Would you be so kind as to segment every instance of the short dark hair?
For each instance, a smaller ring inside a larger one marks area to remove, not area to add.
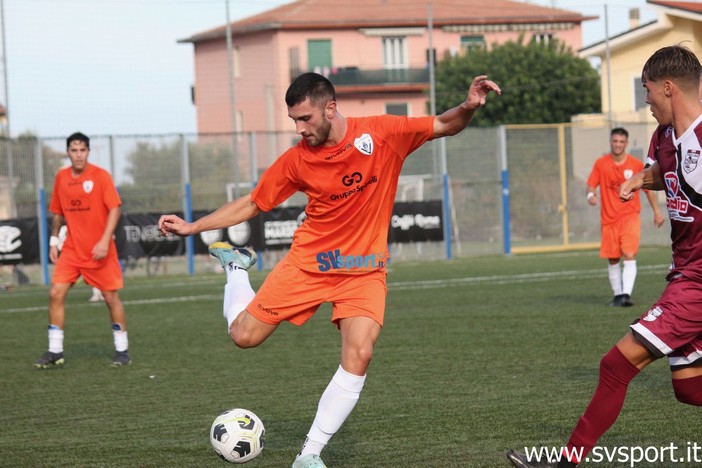
[[[670,79],[675,81],[684,88],[698,90],[702,73],[702,67],[699,60],[693,52],[683,45],[673,45],[659,49],[645,62],[642,72],[642,77],[646,80],[655,82],[664,79]]]
[[[88,149],[90,148],[90,141],[89,137],[84,134],[80,132],[75,132],[68,137],[66,141],[66,145],[67,149],[68,149],[72,141],[81,141],[85,143]]]
[[[628,139],[629,134],[627,130],[625,128],[621,127],[616,127],[612,129],[610,133],[610,137],[614,136],[615,135],[621,135]]]
[[[297,76],[290,85],[285,96],[285,100],[288,107],[292,107],[303,102],[307,97],[314,103],[324,105],[327,101],[336,101],[336,96],[334,87],[330,81],[322,75],[311,72]]]

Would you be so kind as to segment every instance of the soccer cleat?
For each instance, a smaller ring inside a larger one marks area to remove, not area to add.
[[[629,294],[623,294],[621,295],[620,306],[623,307],[630,307],[634,305],[634,304]]]
[[[227,267],[231,270],[235,267],[247,270],[256,263],[257,257],[255,252],[246,248],[236,248],[225,242],[215,242],[208,247],[209,252],[212,256],[217,258],[220,262],[223,268]]]
[[[622,305],[622,299],[624,295],[620,294],[621,295],[615,295],[612,300],[608,303],[609,306],[614,307],[621,307]]]
[[[326,468],[326,466],[319,455],[309,454],[296,459],[292,464],[292,468]]]
[[[112,362],[112,366],[116,367],[129,365],[131,362],[131,360],[127,351],[118,352],[120,351],[118,351],[113,358]]]
[[[516,451],[510,449],[506,455],[508,459],[514,467],[519,468],[558,468],[558,462],[542,462],[539,460],[534,460],[528,459],[526,455]]]
[[[65,362],[62,352],[58,353],[47,351],[38,359],[34,363],[35,367],[43,369],[47,369],[62,366]]]

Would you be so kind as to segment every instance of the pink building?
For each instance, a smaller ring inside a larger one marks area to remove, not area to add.
[[[528,39],[547,41],[555,37],[576,52],[581,46],[581,22],[595,18],[564,10],[505,0],[456,0],[434,3],[430,10],[429,3],[400,0],[299,0],[231,24],[235,114],[231,111],[229,62],[225,25],[199,33],[179,42],[194,44],[195,70],[194,98],[199,132],[231,132],[234,114],[238,132],[294,131],[293,123],[287,116],[284,94],[292,78],[303,72],[316,71],[324,74],[335,84],[340,112],[347,116],[389,113],[417,116],[427,114],[429,79],[428,64],[430,37],[437,61],[447,56],[517,39],[521,33]],[[430,20],[433,26],[429,35]]]

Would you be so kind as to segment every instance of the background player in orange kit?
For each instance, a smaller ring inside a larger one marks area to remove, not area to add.
[[[644,169],[644,163],[626,152],[628,141],[628,133],[624,128],[618,127],[610,131],[610,143],[611,153],[597,159],[587,181],[587,199],[589,204],[595,206],[597,202],[596,188],[600,187],[600,198],[601,238],[600,257],[608,259],[608,275],[614,296],[610,306],[633,306],[631,298],[637,272],[636,256],[638,252],[640,241],[640,215],[641,207],[638,191],[632,201],[627,203],[622,202],[619,197],[619,188],[623,182]],[[665,218],[659,208],[653,192],[644,191],[654,214],[654,224],[658,227],[663,225]]]
[[[116,353],[111,363],[116,366],[126,365],[131,362],[128,352],[128,341],[125,312],[117,290],[123,288],[123,279],[113,235],[121,215],[121,200],[111,177],[107,171],[88,163],[90,148],[89,138],[81,133],[75,133],[67,138],[67,153],[72,165],[57,172],[49,209],[54,213],[50,243],[50,260],[56,264],[52,278],[49,306],[49,350],[35,362],[35,367],[46,368],[64,365],[63,346],[64,340],[65,300],[68,292],[81,275],[88,284],[102,291],[111,316],[113,335]],[[68,231],[59,257],[59,231],[65,219]]]
[[[308,72],[295,79],[288,89],[285,98],[289,114],[303,140],[283,153],[263,175],[252,193],[228,203],[209,215],[189,223],[174,215],[163,215],[159,221],[161,233],[185,236],[236,225],[280,204],[298,190],[307,194],[306,219],[296,232],[290,251],[273,269],[257,294],[250,287],[247,270],[256,260],[255,254],[245,249],[235,249],[221,241],[210,246],[210,253],[219,259],[227,274],[224,298],[224,311],[231,339],[241,348],[255,347],[269,337],[283,320],[302,326],[323,302],[333,303],[332,320],[341,332],[341,364],[320,399],[316,415],[301,451],[293,463],[294,468],[324,468],[320,453],[354,408],[362,390],[375,345],[383,324],[386,293],[387,236],[398,180],[405,157],[431,139],[457,134],[469,124],[476,110],[484,105],[489,92],[501,93],[499,87],[485,76],[475,77],[463,103],[437,116],[413,118],[387,115],[361,118],[345,118],[338,112],[334,87],[324,76]]]

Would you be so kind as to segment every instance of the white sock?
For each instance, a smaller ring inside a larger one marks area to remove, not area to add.
[[[619,263],[614,264],[608,264],[608,273],[609,279],[613,292],[615,296],[622,294],[622,272]]]
[[[636,260],[623,260],[622,287],[622,293],[632,295],[634,285],[637,274],[637,264]]]
[[[310,454],[318,455],[330,439],[339,429],[354,408],[359,398],[364,385],[366,376],[358,376],[348,373],[340,366],[320,399],[316,416],[307,436],[307,439],[298,457]]]
[[[228,331],[232,323],[241,312],[245,310],[249,303],[253,300],[255,293],[250,284],[248,272],[245,269],[235,268],[230,271],[227,269],[227,282],[224,288],[223,315],[227,321],[227,327]]]
[[[118,352],[123,352],[128,350],[128,336],[127,331],[123,330],[120,324],[114,323],[113,322],[112,326],[115,349]]]
[[[48,350],[53,353],[62,353],[64,349],[63,350],[64,338],[64,330],[55,325],[49,325],[48,330],[48,339],[49,343]]]

